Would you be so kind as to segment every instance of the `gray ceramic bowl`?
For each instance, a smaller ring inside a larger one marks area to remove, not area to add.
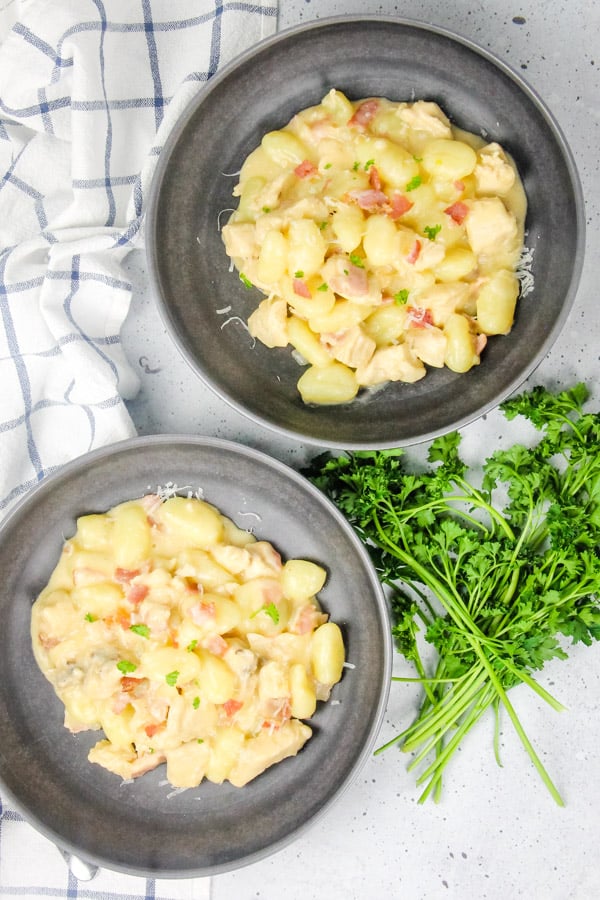
[[[258,45],[212,79],[181,116],[161,155],[148,207],[147,240],[150,272],[161,311],[172,337],[191,366],[225,401],[257,422],[290,437],[325,446],[356,448],[401,446],[426,439],[472,421],[502,401],[521,384],[548,352],[564,323],[573,301],[582,263],[584,240],[583,206],[578,178],[568,147],[549,111],[520,77],[486,51],[457,36],[428,25],[394,19],[349,16],[315,22],[282,33]],[[219,212],[232,206],[231,192],[236,179],[222,173],[237,173],[248,153],[258,145],[264,133],[287,123],[295,112],[320,101],[333,85],[354,99],[375,95],[397,100],[428,99],[437,101],[457,125],[500,142],[516,159],[528,195],[527,244],[533,251],[534,291],[521,301],[512,334],[489,341],[482,364],[464,376],[437,369],[414,385],[394,384],[345,406],[308,408],[302,404],[295,385],[301,372],[289,349],[270,350],[252,342],[241,323],[233,321],[225,329],[222,308],[244,321],[263,295],[246,289],[230,269],[218,228]]]
[[[364,547],[336,508],[304,478],[262,453],[216,439],[157,436],[129,440],[78,459],[44,481],[10,514],[0,530],[0,784],[31,823],[65,851],[86,862],[134,874],[162,877],[188,877],[225,871],[259,859],[285,845],[327,809],[353,779],[371,751],[385,707],[391,671],[391,637],[381,588]],[[203,783],[198,788],[175,794],[165,781],[164,765],[129,784],[86,760],[88,749],[98,738],[98,732],[69,733],[62,724],[64,710],[33,659],[29,634],[31,604],[55,566],[64,538],[74,533],[77,515],[103,511],[122,500],[139,496],[170,481],[182,487],[203,488],[204,496],[243,527],[253,526],[257,534],[273,542],[285,557],[297,556],[317,560],[328,568],[328,581],[320,595],[324,607],[342,628],[350,664],[332,696],[339,704],[321,704],[312,721],[314,735],[298,755],[273,767],[242,789]]]

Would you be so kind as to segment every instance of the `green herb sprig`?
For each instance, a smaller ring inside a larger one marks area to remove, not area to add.
[[[500,765],[499,736],[501,710],[507,714],[540,777],[559,806],[564,802],[528,737],[508,694],[515,685],[526,685],[557,711],[564,708],[532,675],[552,659],[566,659],[568,643],[590,645],[600,637],[600,414],[582,410],[589,392],[582,383],[556,394],[540,386],[506,401],[500,406],[508,421],[522,415],[542,433],[534,446],[519,444],[494,452],[484,463],[481,478],[459,457],[460,435],[455,431],[431,442],[427,467],[417,473],[404,465],[402,449],[319,456],[305,474],[339,506],[368,547],[383,585],[388,587],[396,648],[416,667],[416,677],[393,679],[420,683],[425,694],[415,720],[375,752],[397,745],[415,755],[407,768],[417,771],[417,783],[425,786],[419,800],[440,798],[444,770],[467,734],[489,709],[495,716],[494,752]],[[417,638],[423,638],[436,650],[433,668],[428,674]]]

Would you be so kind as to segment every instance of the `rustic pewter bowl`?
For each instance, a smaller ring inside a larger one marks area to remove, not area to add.
[[[257,860],[284,846],[325,812],[351,782],[371,752],[385,708],[391,673],[391,637],[382,590],[364,547],[342,515],[309,481],[266,455],[229,442],[209,438],[154,436],[128,440],[80,458],[46,479],[15,508],[0,528],[0,786],[32,824],[68,854],[87,864],[150,877],[192,877],[226,871]],[[69,733],[63,726],[64,709],[34,661],[30,638],[31,605],[57,563],[64,538],[74,534],[77,515],[104,511],[122,500],[139,496],[172,480],[184,491],[201,488],[205,497],[241,526],[274,543],[284,557],[310,558],[326,566],[329,579],[319,595],[324,608],[343,630],[349,666],[331,696],[339,703],[321,703],[311,722],[314,734],[297,756],[273,767],[242,789],[203,782],[199,787],[176,793],[166,782],[164,766],[128,783],[87,760],[87,751],[100,737],[99,732]]]
[[[196,373],[233,408],[281,434],[321,446],[360,448],[401,446],[433,437],[474,420],[501,402],[529,376],[556,340],[573,303],[584,252],[583,202],[577,173],[567,145],[546,106],[514,71],[471,42],[433,26],[391,18],[343,17],[309,23],[266,40],[222,70],[189,104],[167,141],[158,164],[148,208],[146,232],[150,272],[161,313],[173,339]],[[296,385],[301,370],[288,349],[271,350],[251,340],[243,324],[263,295],[244,287],[230,268],[219,230],[220,213],[233,206],[231,194],[237,174],[246,156],[259,144],[264,132],[284,126],[296,112],[319,101],[332,86],[344,91],[351,99],[380,95],[394,100],[435,99],[456,125],[501,143],[517,163],[528,197],[526,245],[533,251],[534,290],[521,300],[512,333],[489,341],[481,365],[463,375],[436,369],[414,385],[396,383],[342,406],[308,407],[302,404]],[[224,327],[224,309],[237,318]]]

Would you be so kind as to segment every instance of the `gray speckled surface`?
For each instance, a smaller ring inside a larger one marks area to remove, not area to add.
[[[419,806],[412,776],[405,771],[405,759],[393,750],[370,760],[356,783],[327,815],[296,843],[267,860],[213,880],[212,900],[373,900],[383,898],[475,900],[589,900],[600,895],[598,844],[600,837],[600,647],[574,649],[569,662],[548,666],[540,679],[569,709],[559,715],[518,688],[512,698],[542,759],[566,799],[566,809],[559,809],[545,792],[509,724],[502,732],[503,769],[497,768],[491,749],[491,722],[482,723],[465,744],[449,774],[442,803]],[[280,29],[321,17],[344,14],[386,14],[429,22],[452,30],[486,48],[522,74],[551,110],[570,143],[579,171],[586,201],[587,249],[582,279],[572,313],[557,343],[529,382],[563,386],[584,378],[599,398],[600,321],[597,288],[600,144],[600,4],[588,0],[521,2],[376,2],[365,0],[281,0]],[[143,254],[131,254],[127,267],[137,289],[123,337],[127,354],[140,371],[143,388],[129,408],[140,433],[189,431],[235,439],[260,448],[293,465],[301,464],[310,451],[255,428],[238,414],[229,409],[195,378],[168,338],[149,295]],[[503,418],[495,412],[464,430],[465,455],[474,457],[507,440]],[[381,741],[394,734],[394,726],[410,717],[418,696],[413,686],[393,684]]]

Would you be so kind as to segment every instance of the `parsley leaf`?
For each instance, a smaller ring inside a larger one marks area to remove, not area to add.
[[[437,235],[441,230],[442,227],[441,224],[437,224],[433,226],[424,226],[424,234],[429,240],[434,241]]]
[[[127,660],[122,660],[117,663],[118,670],[125,674],[129,674],[137,670],[137,665]]]
[[[166,675],[165,678],[166,683],[170,686],[175,686],[180,675],[179,671],[175,670]]]
[[[416,175],[407,183],[405,187],[405,191],[409,192],[417,188],[421,185],[422,181],[421,175]]]
[[[130,626],[130,630],[135,633],[145,638],[149,638],[150,634],[150,629],[147,625],[143,624],[134,624]]]

